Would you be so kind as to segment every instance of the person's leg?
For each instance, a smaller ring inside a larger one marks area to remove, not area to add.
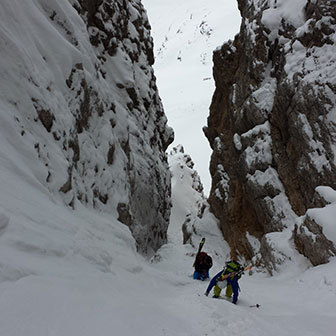
[[[201,277],[201,273],[196,271],[195,271],[193,275],[193,279],[201,280],[202,278]]]
[[[209,272],[205,271],[204,271],[200,273],[200,280],[204,281],[204,280],[209,278]]]
[[[231,298],[233,290],[232,289],[232,288],[231,284],[228,284],[226,288],[226,292],[225,295],[229,298]]]
[[[221,288],[220,287],[216,285],[214,288],[214,297],[216,297],[216,298],[220,296],[221,290]]]
[[[238,299],[239,292],[239,288],[238,281],[235,281],[231,282],[231,283],[233,295],[232,303],[236,304]]]

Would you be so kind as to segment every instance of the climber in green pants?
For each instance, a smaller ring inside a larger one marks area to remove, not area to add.
[[[225,268],[217,274],[215,276],[211,281],[206,291],[205,295],[208,295],[212,288],[214,288],[214,298],[219,298],[222,289],[226,287],[225,295],[230,298],[233,295],[232,303],[236,304],[238,299],[239,290],[239,286],[238,281],[240,278],[244,269],[239,263],[239,262],[235,260],[230,260],[232,261],[227,262]],[[223,278],[226,274],[234,273],[231,276]]]

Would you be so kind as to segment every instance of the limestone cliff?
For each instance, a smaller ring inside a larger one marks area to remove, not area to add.
[[[288,257],[281,247],[277,247],[274,238],[283,232],[287,241],[290,237],[289,232],[295,231],[295,242],[300,252],[304,253],[311,246],[304,238],[304,229],[295,226],[299,217],[305,215],[308,209],[324,205],[320,197],[316,197],[315,188],[322,185],[336,188],[336,145],[336,65],[335,61],[336,47],[336,10],[335,1],[321,0],[317,1],[257,0],[238,0],[242,21],[239,34],[214,52],[214,74],[216,89],[213,96],[207,127],[203,128],[213,150],[210,169],[212,177],[212,187],[209,200],[213,213],[219,218],[224,235],[230,246],[247,259],[257,259],[271,270]],[[320,229],[313,229],[320,237],[325,263],[330,255],[335,255],[335,248]],[[309,231],[312,227],[311,220],[304,228]]]
[[[50,197],[60,198],[73,209],[82,205],[104,212],[128,225],[136,241],[139,252],[150,255],[166,241],[171,206],[170,193],[170,174],[165,151],[173,139],[173,131],[168,127],[156,86],[156,82],[152,67],[153,61],[153,45],[147,16],[140,0],[70,0],[52,1],[40,0],[21,3],[5,0],[2,13],[3,18],[20,16],[21,20],[13,21],[0,31],[0,43],[6,47],[0,49],[1,124],[8,129],[10,143],[15,140],[18,158],[29,158],[28,168],[44,190],[48,190]],[[12,129],[8,120],[8,116],[16,120],[16,126]]]

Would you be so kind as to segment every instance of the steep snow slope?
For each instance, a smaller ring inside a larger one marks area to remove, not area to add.
[[[336,284],[335,262],[303,272],[307,265],[302,264],[277,277],[270,278],[264,274],[245,275],[241,281],[240,303],[236,306],[224,300],[216,300],[202,295],[208,283],[191,280],[195,249],[188,245],[184,246],[172,236],[149,263],[136,253],[136,243],[127,226],[121,225],[114,216],[98,209],[91,209],[78,201],[74,209],[65,206],[63,198],[52,195],[44,183],[45,167],[36,163],[35,153],[30,150],[32,134],[24,138],[14,136],[16,128],[10,113],[1,113],[0,169],[0,336],[107,336],[114,335],[175,336],[272,335],[276,336],[295,335],[300,331],[304,335],[334,335]],[[214,263],[211,275],[220,270],[228,254],[228,246],[223,244],[222,237],[211,214],[206,213],[203,221],[195,222],[194,244],[204,235],[207,239],[204,249],[213,255]],[[26,15],[20,16],[20,5],[42,3],[38,1],[3,1],[1,5],[15,6],[17,17],[22,18],[30,13],[31,7],[23,7]],[[181,200],[176,193],[176,202],[184,203],[186,198],[197,199],[196,191],[187,184],[181,183]],[[16,86],[10,81],[5,85],[1,82],[1,94],[11,92],[18,102],[23,98],[14,94],[21,84],[17,76]],[[55,150],[49,152],[55,162],[63,158],[56,146]],[[0,58],[0,64],[8,66],[18,60],[13,53],[13,60]],[[1,112],[10,111],[12,104],[4,99],[1,106]],[[247,307],[256,303],[262,304],[260,309]],[[2,9],[0,24],[7,20]],[[1,32],[9,30],[1,24]],[[17,72],[8,72],[7,76],[13,76]],[[39,14],[33,21],[40,22]],[[26,62],[36,60],[28,57]],[[55,46],[55,52],[62,50]],[[51,97],[45,96],[47,103]],[[191,176],[186,176],[187,183]],[[28,68],[20,66],[23,71]],[[26,30],[29,36],[29,25]]]
[[[168,119],[175,132],[175,140],[174,145],[181,144],[194,160],[195,168],[199,173],[204,186],[204,191],[207,196],[211,185],[209,171],[210,149],[201,128],[205,126],[214,87],[212,76],[212,58],[213,50],[226,41],[233,38],[238,31],[241,19],[237,7],[237,0],[214,0],[210,1],[202,0],[173,0],[169,1],[159,0],[142,0],[147,10],[154,40],[154,51],[156,58],[154,67],[159,90]]]
[[[23,2],[16,0],[2,0],[0,6],[0,125],[1,137],[0,148],[1,170],[18,171],[18,177],[30,178],[32,184],[44,190],[46,197],[61,199],[73,209],[81,204],[106,212],[129,226],[136,240],[139,251],[150,255],[165,242],[170,212],[170,175],[165,151],[172,139],[173,134],[167,123],[157,91],[152,66],[153,59],[152,44],[147,17],[139,0],[126,1],[66,1],[29,0]],[[2,187],[0,192],[5,197],[13,188],[7,180],[8,190]]]
[[[110,218],[82,207],[74,211],[69,211],[46,197],[40,188],[31,185],[30,181],[22,179],[1,203],[8,207],[15,202],[21,208],[15,213],[0,216],[0,229],[7,227],[7,232],[1,235],[0,253],[1,257],[0,272],[0,335],[13,336],[90,336],[94,334],[105,335],[181,336],[230,335],[258,336],[262,335],[291,336],[296,334],[334,336],[336,285],[336,262],[304,271],[307,265],[302,264],[274,277],[259,273],[252,276],[244,275],[240,282],[241,291],[237,307],[224,299],[217,300],[203,295],[208,283],[196,281],[191,278],[195,249],[189,245],[183,246],[173,238],[159,250],[150,264],[135,253],[135,242],[126,226],[121,226]],[[227,256],[228,248],[223,246],[221,235],[212,220],[195,225],[199,235],[193,237],[196,244],[202,235],[207,237],[204,249],[213,255],[214,263],[211,275],[220,270]],[[15,238],[19,233],[27,244],[16,245]],[[11,180],[17,176],[14,172],[5,177]],[[16,266],[15,273],[4,261]],[[261,308],[249,308],[256,303],[260,304]],[[29,201],[21,199],[29,193]],[[1,179],[2,187],[7,179]]]

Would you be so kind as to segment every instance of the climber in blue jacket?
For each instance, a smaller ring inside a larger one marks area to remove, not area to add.
[[[238,281],[243,273],[244,268],[240,265],[238,261],[233,260],[226,262],[225,268],[214,276],[211,280],[209,285],[205,293],[206,297],[214,287],[214,298],[218,298],[220,295],[222,289],[226,287],[226,291],[225,293],[226,297],[231,298],[233,293],[232,303],[236,304],[238,299],[239,291],[239,286]],[[226,275],[230,274],[233,273],[227,278]]]

